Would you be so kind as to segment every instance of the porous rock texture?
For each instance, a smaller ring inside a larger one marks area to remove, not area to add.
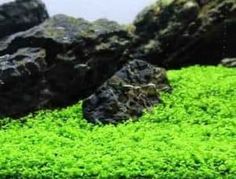
[[[62,15],[56,15],[43,23],[26,31],[17,33],[0,40],[0,67],[1,71],[0,76],[0,115],[15,117],[40,109],[46,108],[62,107],[73,103],[90,95],[102,84],[113,75],[116,71],[120,69],[126,60],[121,57],[130,42],[128,32],[115,22],[101,19],[91,23],[83,19],[78,19]]]
[[[47,99],[47,91],[39,90],[39,88],[44,89],[44,84],[42,80],[38,81],[46,66],[45,55],[46,55],[45,50],[38,48],[22,48],[12,55],[5,55],[0,57],[0,103],[1,115],[5,115],[7,114],[12,115],[20,113],[29,112],[29,109],[33,110],[35,103],[39,108],[43,101]]]
[[[111,123],[115,124],[132,118],[136,118],[141,116],[144,109],[147,109],[161,102],[160,95],[160,91],[170,91],[171,88],[167,79],[166,74],[164,69],[156,67],[146,62],[139,60],[135,60],[130,62],[126,65],[100,87],[96,90],[94,94],[87,98],[83,103],[83,109],[84,117],[89,121],[93,123]]]
[[[17,32],[26,30],[32,27],[41,23],[48,18],[48,14],[46,8],[44,4],[41,0],[15,0],[15,1],[4,4],[0,6],[0,38]]]
[[[135,28],[135,39],[131,54],[131,58],[143,59],[163,67],[170,68],[177,68],[189,65],[198,64],[206,64],[215,65],[220,63],[221,59],[225,58],[236,57],[236,1],[234,0],[160,0],[151,6],[144,9],[137,17],[134,23]]]

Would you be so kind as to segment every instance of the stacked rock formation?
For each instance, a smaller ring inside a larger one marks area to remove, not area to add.
[[[187,65],[202,64],[216,65],[221,64],[230,67],[235,67],[236,48],[236,0],[161,0],[143,10],[137,17],[133,25],[134,31],[130,32],[124,27],[113,21],[102,19],[92,22],[63,15],[57,15],[50,18],[44,5],[41,0],[18,0],[0,6],[0,116],[19,117],[40,109],[62,107],[84,100],[83,107],[84,117],[89,121],[95,123],[116,123],[140,116],[143,111],[161,102],[160,91],[170,91],[171,88],[163,68],[179,68]]]
[[[0,75],[1,84],[0,89],[0,102],[5,105],[0,105],[0,113],[13,116],[17,116],[32,111],[46,107],[57,107],[69,105],[89,95],[119,69],[125,61],[122,59],[122,55],[129,43],[129,38],[128,33],[124,30],[117,23],[103,19],[90,23],[82,19],[77,19],[63,15],[57,15],[45,21],[45,22],[26,31],[14,34],[0,41],[0,54],[2,61],[0,68],[2,72]]]

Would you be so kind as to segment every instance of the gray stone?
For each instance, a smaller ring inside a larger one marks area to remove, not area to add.
[[[153,64],[168,68],[178,68],[184,66],[196,64],[213,65],[219,64],[221,60],[226,57],[236,57],[236,15],[236,0],[201,0],[171,0],[169,1],[161,0],[143,10],[137,17],[134,23],[136,29],[135,32],[135,38],[131,53],[131,59],[136,58],[146,60]]]
[[[171,88],[167,79],[166,74],[164,69],[155,67],[152,65],[140,60],[135,60],[130,62],[108,80],[100,87],[96,90],[94,94],[84,100],[83,104],[83,108],[84,116],[89,122],[96,123],[118,123],[129,119],[139,117],[142,115],[144,109],[147,109],[161,102],[160,95],[160,91],[170,91]]]
[[[46,8],[44,4],[41,0],[15,0],[17,1],[7,3],[0,6],[0,38],[1,38],[8,35],[14,34],[14,33],[26,30],[32,27],[41,23],[48,18],[48,14]]]
[[[221,63],[223,66],[228,67],[236,67],[236,58],[226,58],[222,60]]]
[[[25,48],[19,50],[12,55],[7,54],[0,57],[0,104],[1,102],[0,109],[0,115],[8,114],[15,115],[20,113],[22,114],[29,111],[34,109],[35,105],[39,106],[43,101],[41,94],[40,96],[39,86],[43,87],[42,80],[42,76],[41,76],[43,72],[46,68],[45,56],[46,56],[45,50],[38,48]]]

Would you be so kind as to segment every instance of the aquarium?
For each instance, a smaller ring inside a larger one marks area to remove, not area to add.
[[[204,178],[208,179],[223,178],[236,179],[236,25],[236,0],[139,0],[133,1],[115,0],[0,0],[0,179],[43,178],[133,178],[187,178]]]

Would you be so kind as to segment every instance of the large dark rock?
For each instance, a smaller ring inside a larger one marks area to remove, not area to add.
[[[32,27],[41,23],[46,19],[48,18],[48,14],[44,4],[43,4],[41,0],[16,0],[16,1],[4,4],[0,6],[0,38],[1,38],[8,35],[13,34],[17,32],[26,30]]]
[[[137,17],[134,24],[136,29],[135,34],[136,38],[132,50],[131,58],[137,58],[146,60],[154,64],[169,68],[176,68],[188,65],[197,64],[209,64],[214,65],[219,63],[222,58],[229,57],[236,57],[236,0],[167,0],[161,0],[142,11]]]
[[[83,107],[84,117],[89,121],[93,123],[116,123],[121,122],[130,118],[137,117],[141,116],[144,109],[150,108],[150,107],[161,102],[160,95],[160,91],[168,91],[171,89],[168,82],[165,71],[164,69],[155,67],[148,63],[140,60],[134,60],[129,63],[125,66],[112,77],[96,90],[97,91],[83,102]]]
[[[58,15],[46,21],[40,25],[26,31],[12,35],[0,41],[0,58],[2,62],[0,77],[0,81],[4,81],[0,85],[0,115],[17,116],[39,109],[46,107],[62,107],[73,103],[92,94],[97,88],[113,75],[116,71],[120,69],[125,62],[122,55],[129,44],[129,35],[123,28],[116,23],[105,19],[101,19],[91,23],[82,19],[77,19],[62,15]],[[18,68],[23,69],[18,74]],[[9,64],[6,69],[5,63]]]

